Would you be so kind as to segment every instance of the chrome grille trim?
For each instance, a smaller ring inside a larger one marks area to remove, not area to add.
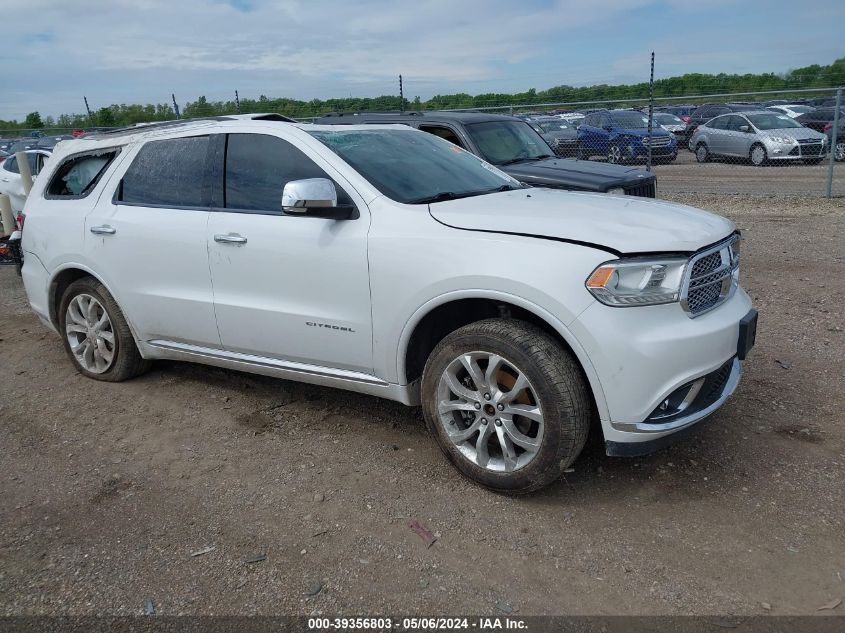
[[[739,255],[734,245],[742,238],[736,233],[729,238],[692,256],[687,264],[681,291],[681,306],[690,318],[695,318],[715,308],[732,296],[738,285]]]

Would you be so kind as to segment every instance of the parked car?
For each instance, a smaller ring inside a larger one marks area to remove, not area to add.
[[[666,112],[653,112],[653,120],[655,125],[659,125],[674,135],[679,148],[687,146],[689,138],[692,132],[692,126],[676,115]]]
[[[681,119],[686,123],[690,123],[692,115],[698,107],[697,105],[685,104],[674,104],[676,105],[664,106],[657,108],[660,111],[675,115]]]
[[[36,146],[41,149],[52,149],[60,142],[66,140],[72,140],[77,137],[70,135],[58,135],[56,136],[45,136],[38,139]]]
[[[566,112],[556,115],[560,118],[564,120],[572,123],[576,125],[585,118],[586,114],[582,112]]]
[[[832,126],[835,116],[835,108],[820,108],[810,112],[799,115],[795,120],[804,126],[820,132],[824,132]],[[845,116],[845,108],[840,108],[840,120]]]
[[[0,150],[0,163],[2,163],[10,154],[2,150]]]
[[[578,139],[577,127],[558,117],[540,117],[528,120],[529,125],[538,132],[558,156],[573,157],[577,155]]]
[[[22,210],[26,199],[16,156],[11,155],[0,163],[0,194],[8,194],[13,211],[16,214]],[[33,180],[38,175],[50,156],[50,152],[46,150],[26,150],[27,160]]]
[[[38,138],[31,138],[27,139],[20,139],[13,142],[7,151],[11,154],[14,154],[21,151],[26,151],[37,148]]]
[[[800,160],[808,164],[815,164],[821,161],[828,149],[825,135],[803,126],[788,116],[764,110],[759,110],[719,116],[698,127],[690,140],[690,149],[694,151],[698,162],[706,162],[713,157],[731,157],[749,160],[754,166],[761,166],[770,161],[791,161]]]
[[[812,106],[797,104],[785,104],[781,105],[777,105],[767,106],[767,109],[790,116],[792,118],[796,118],[802,114],[806,114],[815,110]]]
[[[360,392],[421,406],[428,429],[449,460],[470,479],[497,490],[523,493],[546,486],[576,459],[595,420],[611,455],[639,455],[663,446],[719,408],[738,386],[742,363],[754,342],[757,314],[739,283],[739,234],[731,220],[670,202],[530,188],[470,153],[432,135],[402,126],[326,126],[254,119],[243,115],[114,133],[59,146],[32,191],[25,208],[23,281],[32,310],[59,336],[73,366],[88,378],[118,383],[144,372],[154,359],[185,360]]]
[[[834,153],[834,157],[836,161],[845,161],[845,117],[841,117],[837,130],[837,137],[834,146],[833,141],[833,126],[827,129],[826,134],[828,147],[831,147]]]
[[[579,154],[581,158],[588,158],[593,155],[605,156],[608,163],[619,163],[632,162],[647,156],[649,143],[648,117],[637,111],[621,110],[604,110],[589,114],[578,128],[578,140]],[[652,131],[651,136],[652,159],[656,162],[671,162],[677,157],[678,145],[673,134],[657,125]]]
[[[446,112],[384,113],[365,113],[355,114],[332,114],[317,119],[315,123],[336,125],[401,123],[441,137],[478,156],[526,184],[552,188],[655,197],[656,185],[652,175],[638,169],[554,157],[554,152],[542,137],[525,122],[512,117],[494,114]]]
[[[746,104],[730,103],[726,104],[720,103],[704,104],[698,107],[690,116],[689,122],[693,129],[717,116],[734,112],[740,112],[754,110],[758,110],[760,106],[750,106]]]

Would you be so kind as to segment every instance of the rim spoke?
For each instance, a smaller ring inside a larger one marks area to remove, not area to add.
[[[83,338],[75,341],[70,341],[71,351],[76,355],[81,358],[85,346],[87,342],[87,338]]]
[[[112,345],[114,344],[114,336],[113,332],[104,330],[98,333],[99,337],[107,342]]]
[[[449,434],[451,439],[457,444],[469,440],[482,426],[479,418],[471,426],[466,429],[454,432]]]
[[[99,337],[96,342],[96,349],[99,355],[105,363],[110,363],[113,358],[113,350],[109,350],[104,340]]]
[[[86,322],[79,305],[78,298],[75,298],[71,303],[68,308],[68,315],[74,323],[80,325],[87,326]]]
[[[86,339],[84,348],[82,351],[82,357],[85,364],[86,368],[90,368],[95,365],[95,349],[90,340]]]
[[[528,381],[524,374],[520,372],[518,375],[516,380],[512,389],[505,393],[501,398],[501,402],[505,404],[509,404],[519,396],[521,392],[525,390],[529,385]]]
[[[87,327],[76,323],[71,323],[69,321],[66,325],[66,333],[72,333],[87,334]]]
[[[488,441],[492,432],[490,426],[491,428],[492,424],[482,425],[476,443],[476,457],[477,463],[481,468],[486,468],[489,461]]]
[[[87,322],[91,327],[95,326],[98,320],[96,312],[99,305],[93,298],[88,298],[87,308],[85,314]]]
[[[460,400],[451,400],[447,401],[441,401],[438,406],[438,410],[442,414],[458,411],[465,411],[476,412],[474,404]]]
[[[448,370],[442,375],[453,394],[467,401],[473,401],[477,400],[477,394],[471,391],[459,382],[456,376]]]
[[[476,360],[469,354],[465,354],[460,357],[460,360],[470,377],[477,391],[481,390],[484,383],[484,378],[478,365]]]
[[[510,404],[505,408],[503,413],[508,415],[515,416],[513,415],[524,417],[539,422],[543,422],[543,417],[539,407],[530,405]]]
[[[495,393],[502,391],[499,388],[497,375],[504,361],[502,357],[491,353],[488,360],[488,365],[485,374],[485,379],[487,386]]]
[[[511,440],[502,427],[496,427],[496,432],[502,452],[505,470],[507,472],[513,471],[516,467],[517,455]]]
[[[538,451],[540,446],[539,433],[537,438],[532,438],[522,433],[514,424],[512,420],[503,419],[502,421],[504,432],[512,442],[514,444],[529,452],[534,453]]]

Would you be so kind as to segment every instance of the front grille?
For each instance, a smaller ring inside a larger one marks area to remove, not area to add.
[[[655,183],[653,180],[645,183],[624,187],[624,191],[625,195],[653,198],[656,198]]]
[[[739,236],[732,236],[730,239],[696,254],[691,258],[686,275],[685,289],[682,299],[682,306],[692,318],[715,307],[728,298],[731,291],[736,287],[735,272],[739,266],[738,243]]]
[[[642,143],[647,146],[651,144],[652,147],[664,147],[670,144],[671,137],[667,136],[657,136],[650,139],[647,137],[642,138]]]

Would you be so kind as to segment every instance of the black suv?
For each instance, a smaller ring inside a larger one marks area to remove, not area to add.
[[[322,125],[383,124],[404,124],[443,138],[495,165],[521,182],[535,186],[581,191],[621,193],[652,198],[656,196],[656,181],[653,174],[640,169],[583,160],[556,158],[554,152],[543,138],[525,121],[511,116],[480,113],[446,112],[364,113],[331,114],[315,119],[313,123]]]

